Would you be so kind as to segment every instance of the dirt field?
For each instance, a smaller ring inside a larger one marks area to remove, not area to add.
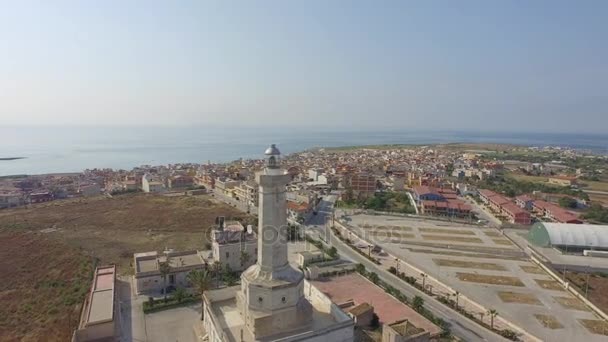
[[[545,272],[543,270],[536,266],[522,265],[520,265],[520,267],[524,272],[532,274],[545,274]]]
[[[544,289],[550,290],[563,291],[565,291],[564,290],[563,286],[559,283],[553,280],[549,280],[535,279],[535,281],[538,285]]]
[[[608,311],[608,296],[606,295],[608,292],[608,277],[595,274],[590,274],[588,278],[586,273],[576,273],[568,272],[566,276],[567,280],[574,286],[576,286],[583,294],[587,288],[589,300],[605,312]],[[586,285],[587,278],[589,280],[588,289]]]
[[[499,233],[495,231],[484,231],[484,234],[490,237],[500,237],[503,236]]]
[[[600,320],[579,319],[579,321],[586,329],[595,334],[604,335],[608,336],[608,322]]]
[[[456,236],[434,235],[430,235],[422,234],[422,238],[425,240],[443,241],[454,242],[480,243],[482,243],[482,239],[470,237]]]
[[[94,268],[93,260],[76,248],[70,248],[61,243],[50,240],[42,233],[0,232],[0,273],[2,277],[0,284],[0,341],[68,341],[78,322],[81,305],[89,288]]]
[[[446,234],[467,235],[474,235],[476,234],[472,231],[468,230],[450,229],[432,228],[419,228],[418,230],[422,233],[433,233]]]
[[[149,196],[138,194],[118,196],[111,199],[103,197],[89,199],[58,201],[26,208],[0,210],[0,275],[3,280],[0,284],[0,341],[67,341],[77,323],[81,304],[89,288],[95,263],[103,264],[116,263],[123,274],[131,272],[131,261],[133,252],[159,251],[167,247],[178,249],[202,249],[207,239],[206,233],[214,222],[216,215],[251,220],[229,206],[213,202],[206,198]]]
[[[489,284],[496,285],[503,285],[523,287],[525,286],[520,279],[515,277],[503,276],[490,275],[467,273],[457,272],[456,275],[460,280],[469,282]]]
[[[509,240],[505,239],[492,239],[492,241],[496,244],[502,245],[506,245],[511,246],[512,244]]]
[[[413,238],[416,236],[413,234],[404,233],[400,233],[393,231],[373,231],[369,233],[374,236],[384,237],[403,238]]]
[[[553,316],[549,315],[538,314],[534,314],[535,318],[545,327],[551,329],[562,329],[563,325]]]
[[[466,261],[449,259],[433,259],[433,261],[436,265],[446,267],[452,267],[469,268],[487,270],[505,271],[506,269],[504,266],[493,263],[477,262]]]
[[[534,295],[527,293],[519,293],[507,291],[498,292],[498,295],[501,300],[506,303],[517,303],[524,304],[539,305],[543,305]]]
[[[560,305],[567,309],[571,309],[583,311],[589,311],[589,308],[581,301],[577,299],[569,297],[553,297]]]

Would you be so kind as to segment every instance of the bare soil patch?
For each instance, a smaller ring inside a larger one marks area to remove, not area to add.
[[[594,334],[596,334],[608,336],[608,322],[601,320],[581,319],[577,320],[590,332]]]
[[[495,244],[504,245],[512,246],[513,245],[510,240],[504,239],[492,239],[492,240]]]
[[[605,312],[608,311],[608,289],[608,275],[604,274],[592,274],[567,272],[566,277],[567,281],[569,281],[571,285],[576,287],[583,293],[587,292],[589,300]]]
[[[497,293],[501,300],[506,303],[514,303],[525,304],[538,305],[542,305],[539,299],[533,295],[528,293],[519,293],[507,291],[501,291]]]
[[[370,228],[374,229],[372,230],[383,231],[412,231],[412,229],[411,227],[389,226],[371,226]]]
[[[482,243],[482,239],[470,237],[456,236],[435,235],[431,235],[423,234],[422,237],[425,240],[443,241],[454,242],[478,243]]]
[[[549,315],[538,314],[534,314],[535,318],[546,328],[553,329],[562,329],[563,325],[553,316]]]
[[[484,231],[484,234],[490,237],[500,237],[503,235],[495,231]]]
[[[559,283],[553,280],[535,279],[534,279],[537,284],[544,289],[550,290],[563,291],[565,291],[564,290],[563,286]]]
[[[439,266],[448,267],[452,267],[469,268],[487,270],[506,271],[505,267],[501,265],[493,263],[467,261],[450,259],[432,259],[435,264]]]
[[[457,278],[463,281],[477,283],[489,284],[494,285],[503,285],[523,287],[525,286],[519,278],[507,276],[500,276],[483,274],[479,274],[456,272]]]
[[[582,311],[589,311],[589,308],[581,301],[573,297],[553,297],[555,301],[559,303],[562,306],[567,309],[572,309]]]
[[[418,228],[419,232],[430,233],[448,234],[465,235],[476,235],[475,232],[469,230],[453,229],[432,228]]]
[[[520,267],[524,272],[532,274],[547,274],[542,269],[536,266],[532,265],[520,265]]]

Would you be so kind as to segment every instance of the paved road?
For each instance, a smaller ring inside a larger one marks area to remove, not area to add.
[[[329,239],[330,244],[336,247],[340,255],[350,259],[355,262],[362,263],[369,270],[378,274],[380,278],[388,284],[400,290],[402,293],[411,298],[417,295],[424,299],[426,308],[450,324],[452,333],[456,336],[467,341],[507,341],[507,340],[475,323],[462,315],[439,302],[436,299],[409,285],[400,279],[374,264],[370,261],[353,250],[340,240],[327,231],[324,224],[327,216],[330,219],[333,209],[333,205],[336,199],[335,195],[328,195],[320,203],[317,215],[307,222],[307,230],[317,235],[322,235],[324,239]]]

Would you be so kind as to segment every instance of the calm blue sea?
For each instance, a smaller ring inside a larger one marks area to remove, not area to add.
[[[539,133],[489,133],[467,132],[393,131],[342,131],[303,129],[276,129],[209,127],[174,127],[168,128],[148,127],[95,128],[89,127],[0,127],[0,157],[25,157],[26,159],[7,161],[0,161],[0,175],[76,172],[89,168],[131,169],[136,166],[147,164],[153,165],[186,162],[221,162],[244,158],[258,158],[269,143],[276,143],[284,154],[315,147],[327,147],[374,144],[426,144],[456,142],[480,142],[516,144],[536,146],[557,145],[589,150],[599,153],[608,154],[608,135],[557,134]]]

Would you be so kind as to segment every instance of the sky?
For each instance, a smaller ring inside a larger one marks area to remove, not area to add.
[[[367,128],[602,133],[608,124],[608,1],[446,1],[318,1],[314,0],[298,1],[20,1],[0,0],[0,125],[104,125],[115,126],[146,125],[237,125],[242,126]]]

